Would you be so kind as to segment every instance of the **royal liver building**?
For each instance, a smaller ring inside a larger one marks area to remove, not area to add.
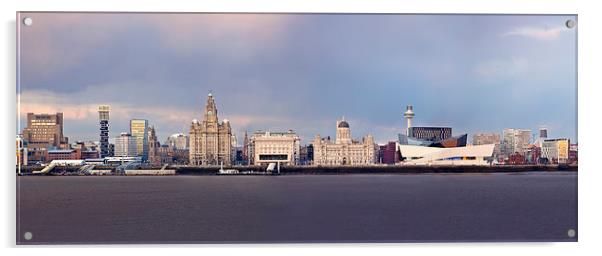
[[[212,93],[209,93],[204,113],[204,117],[203,121],[193,120],[190,129],[190,165],[218,165],[222,163],[227,166],[231,164],[232,135],[231,128],[229,121],[218,122],[217,110]]]

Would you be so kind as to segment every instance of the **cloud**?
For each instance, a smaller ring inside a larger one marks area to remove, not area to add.
[[[27,70],[43,78],[53,74],[82,64],[82,60],[90,53],[113,39],[116,34],[124,30],[123,23],[123,18],[107,19],[105,14],[63,13],[30,13],[21,15],[34,18],[34,26],[20,26],[19,41],[21,48],[20,56],[21,65],[27,65]]]
[[[160,40],[168,47],[177,52],[188,53],[196,51],[201,47],[217,47],[230,57],[253,54],[257,49],[263,49],[280,41],[282,35],[285,34],[294,16],[273,14],[207,14],[203,15],[193,14],[186,14],[168,15],[161,14],[157,15],[141,16],[142,20],[150,25],[161,34]]]
[[[558,38],[563,31],[567,30],[561,26],[551,28],[545,27],[546,28],[537,27],[520,27],[510,31],[504,33],[500,35],[501,37],[516,36],[520,36],[534,38],[544,40],[549,40]]]
[[[106,85],[102,86],[90,86],[87,90],[67,93],[58,93],[46,90],[24,90],[18,96],[20,100],[20,130],[24,128],[27,113],[51,113],[62,112],[64,116],[66,135],[73,136],[77,139],[93,139],[96,135],[95,125],[97,124],[98,112],[98,105],[106,104],[110,105],[111,134],[128,131],[129,119],[140,118],[149,120],[149,124],[154,125],[157,129],[160,138],[164,138],[170,134],[178,132],[187,133],[192,119],[202,119],[202,114],[199,108],[150,103],[144,103],[144,101],[125,101],[117,97],[98,97],[98,90],[107,91],[119,91],[114,88],[122,88],[122,92],[131,97],[128,91],[137,86],[125,85]],[[293,116],[277,115],[273,113],[255,114],[231,114],[220,112],[220,120],[228,119],[233,126],[233,131],[241,137],[245,130],[251,132],[258,129],[267,130],[284,130],[293,129],[303,126],[304,120],[296,120]],[[223,102],[218,102],[218,108],[223,108]],[[72,134],[68,134],[67,130],[73,129]],[[204,101],[197,104],[204,106]]]
[[[495,59],[482,62],[476,65],[473,72],[479,76],[485,76],[489,77],[493,76],[500,77],[510,77],[522,74],[528,71],[529,67],[529,62],[526,58],[522,57],[513,57],[509,59]]]

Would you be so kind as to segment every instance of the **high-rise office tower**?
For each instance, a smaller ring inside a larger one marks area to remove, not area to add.
[[[539,130],[539,135],[540,139],[547,139],[548,137],[548,132],[547,128],[543,127],[542,126]]]
[[[99,116],[100,132],[100,157],[103,158],[109,156],[110,156],[109,151],[109,106],[107,105],[100,105],[98,109]]]
[[[502,150],[505,155],[510,155],[515,153],[524,154],[530,142],[531,136],[531,130],[517,129],[503,129]]]
[[[23,138],[28,144],[30,148],[48,148],[52,147],[59,148],[63,144],[67,144],[68,142],[67,138],[63,136],[63,113],[59,113],[53,114],[41,114],[27,113],[27,127],[22,131]]]
[[[137,141],[135,137],[131,136],[131,134],[127,133],[121,133],[120,136],[115,139],[114,154],[114,156],[119,157],[133,157],[138,155],[137,150]]]
[[[139,156],[141,156],[143,162],[148,160],[148,121],[144,119],[132,119],[130,122],[130,133],[132,137],[135,137],[136,141],[136,150]]]

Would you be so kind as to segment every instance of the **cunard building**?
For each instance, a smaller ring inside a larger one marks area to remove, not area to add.
[[[222,122],[218,122],[217,109],[212,93],[209,93],[206,105],[204,111],[204,117],[203,121],[193,120],[191,126],[189,139],[190,147],[189,156],[191,165],[218,165],[222,163],[225,165],[230,165],[232,160],[231,152],[232,148],[232,135],[230,123],[227,119]]]
[[[376,158],[376,146],[373,137],[370,135],[365,136],[361,142],[352,140],[352,138],[349,124],[344,119],[336,123],[336,139],[333,143],[329,137],[325,139],[317,135],[313,142],[313,151],[314,165],[369,165],[374,163]]]

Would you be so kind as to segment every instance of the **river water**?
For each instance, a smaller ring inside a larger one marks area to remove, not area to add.
[[[577,229],[577,172],[552,172],[546,173],[494,174],[328,175],[236,176],[27,176],[17,177],[17,244],[139,243],[209,243],[330,242],[420,242],[501,241],[577,241],[577,236],[569,237],[568,229]],[[32,235],[30,240],[23,239],[26,231]]]

